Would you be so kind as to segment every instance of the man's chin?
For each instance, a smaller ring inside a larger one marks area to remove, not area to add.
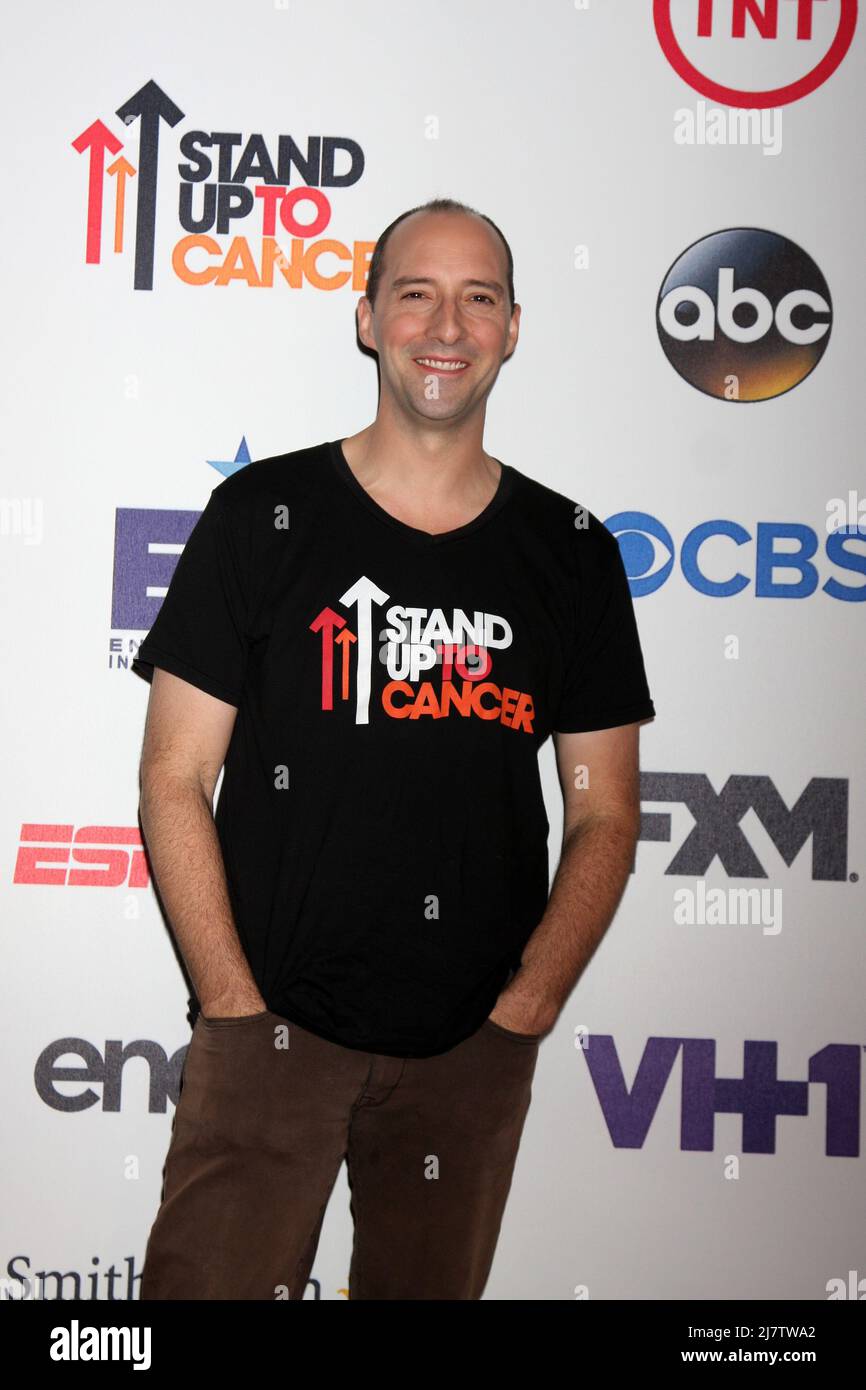
[[[420,389],[417,383],[404,390],[403,395],[417,413],[422,414],[434,419],[446,417],[465,412],[472,402],[472,392],[447,388],[435,396],[427,395],[423,380]]]
[[[411,403],[413,410],[416,415],[433,423],[453,421],[464,418],[468,413],[468,402],[447,402],[442,400],[434,401],[413,399]]]

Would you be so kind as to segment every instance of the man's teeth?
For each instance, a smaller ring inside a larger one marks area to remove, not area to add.
[[[464,362],[448,362],[435,359],[415,359],[421,365],[425,365],[444,370],[457,370],[469,365]]]

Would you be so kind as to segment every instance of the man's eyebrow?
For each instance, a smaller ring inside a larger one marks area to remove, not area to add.
[[[391,287],[396,290],[409,285],[425,284],[432,285],[436,283],[431,277],[413,276],[401,276],[391,282]],[[464,281],[464,286],[476,285],[492,290],[504,296],[504,287],[498,282],[472,278]]]

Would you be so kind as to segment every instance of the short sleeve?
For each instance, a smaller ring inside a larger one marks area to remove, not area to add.
[[[574,630],[568,634],[564,680],[559,706],[552,728],[558,732],[585,732],[610,728],[655,717],[655,708],[649,691],[631,594],[617,540],[595,517],[590,528],[577,532],[577,573],[573,607]]]
[[[131,665],[134,671],[150,682],[154,667],[160,667],[225,702],[240,706],[249,644],[245,634],[246,599],[237,549],[232,540],[230,522],[220,501],[213,493],[181,552],[157,616]]]

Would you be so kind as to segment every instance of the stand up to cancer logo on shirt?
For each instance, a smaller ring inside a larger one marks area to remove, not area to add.
[[[388,624],[373,638],[374,612],[391,598],[369,578],[363,575],[340,596],[340,604],[355,609],[355,631],[342,614],[326,604],[309,625],[321,642],[321,710],[333,711],[336,701],[352,700],[352,669],[354,664],[355,723],[369,724],[374,661],[384,664],[389,678],[377,699],[384,716],[397,719],[444,718],[453,715],[499,721],[507,727],[532,733],[535,711],[532,696],[487,678],[494,672],[493,651],[509,648],[513,640],[512,628],[504,617],[491,613],[453,609],[449,618],[443,609],[391,605],[382,615]]]

